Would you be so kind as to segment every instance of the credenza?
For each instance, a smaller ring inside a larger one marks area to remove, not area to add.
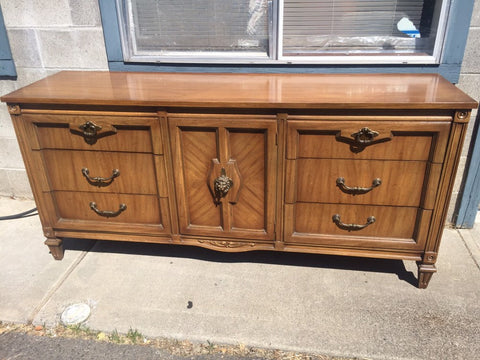
[[[71,72],[58,73],[2,97],[11,115],[49,249],[55,259],[63,259],[62,237],[193,245],[224,251],[275,250],[417,261],[419,288],[426,288],[433,273],[458,163],[471,110],[478,104],[438,74],[359,74],[337,75],[300,74],[234,74]]]

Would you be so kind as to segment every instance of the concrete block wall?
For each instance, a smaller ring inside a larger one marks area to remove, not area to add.
[[[0,81],[0,94],[5,94],[58,71],[66,69],[77,70],[108,70],[108,66],[98,4],[97,0],[0,0],[14,60],[19,78],[15,81],[7,80]],[[0,196],[32,197],[32,196],[9,115],[4,104],[0,104]],[[480,1],[476,1],[462,70],[458,86],[475,99],[480,100]],[[474,122],[477,112],[474,111],[456,179],[447,221],[451,221],[461,184]]]
[[[15,80],[0,80],[0,95],[3,95],[61,70],[108,70],[108,66],[98,4],[98,0],[0,0],[1,6],[13,57],[19,78]],[[31,191],[11,121],[5,105],[1,103],[0,108],[0,196],[32,197]]]

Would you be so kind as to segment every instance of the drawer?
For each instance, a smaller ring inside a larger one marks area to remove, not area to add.
[[[404,206],[420,206],[427,165],[424,161],[393,161],[371,160],[321,159],[299,159],[288,161],[287,167],[295,167],[296,180],[287,182],[286,202],[290,203],[301,202],[387,205]]]
[[[157,118],[151,117],[104,116],[33,114],[25,114],[22,119],[32,123],[35,134],[34,149],[67,149],[111,151],[139,152],[160,154],[164,152]]]
[[[141,224],[162,224],[162,216],[158,197],[151,195],[110,194],[101,193],[79,192],[64,192],[56,191],[54,195],[57,208],[57,214],[60,218],[65,219],[84,220],[106,222]],[[92,203],[95,203],[95,208],[99,213],[92,209]],[[127,207],[124,210],[121,204],[123,204]]]
[[[288,206],[294,208],[294,229],[289,233],[334,235],[354,236],[384,238],[409,239],[415,238],[414,237],[419,208],[409,207],[373,206],[361,205],[327,204],[297,203],[298,204]],[[339,215],[338,224],[333,221],[333,217],[338,214]],[[376,219],[370,225],[368,220],[372,216]],[[362,229],[357,229],[362,226],[366,226]],[[349,226],[353,224],[359,226]]]
[[[318,158],[387,160],[430,161],[441,163],[443,159],[451,123],[443,122],[397,122],[351,121],[347,122],[337,121],[288,121],[287,159]]]
[[[166,180],[164,172],[163,157],[140,153],[105,152],[65,150],[42,150],[43,157],[52,189],[66,191],[87,191],[138,194],[157,194],[157,181],[155,159],[159,158],[159,183],[165,184]],[[93,178],[103,178],[101,182]]]

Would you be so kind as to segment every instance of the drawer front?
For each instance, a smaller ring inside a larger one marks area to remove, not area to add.
[[[163,147],[157,117],[102,116],[70,115],[26,114],[22,116],[25,121],[30,122],[34,125],[34,149],[68,149],[110,151],[141,152],[148,153],[163,154]]]
[[[288,120],[287,159],[312,158],[358,159],[381,160],[408,160],[442,162],[444,150],[448,139],[450,123],[446,122],[427,122],[423,123],[402,121],[395,122],[353,121],[346,122],[338,121],[306,121]]]
[[[51,185],[53,190],[72,191],[87,191],[136,194],[157,194],[155,167],[155,156],[150,154],[132,153],[53,150],[42,150],[43,157]],[[165,174],[157,181],[165,183]]]
[[[368,206],[360,205],[326,204],[315,204],[297,203],[295,209],[295,232],[307,234],[351,235],[353,231],[355,235],[378,237],[388,237],[402,239],[412,239],[413,237],[418,209],[409,207]],[[339,214],[339,219],[336,224],[333,217]],[[372,217],[376,218],[374,222],[369,223],[368,219]],[[358,229],[363,226],[365,228]]]
[[[365,205],[324,204],[310,203],[286,204],[285,223],[285,244],[307,244],[315,246],[354,247],[369,249],[389,249],[418,250],[422,249],[425,243],[432,211],[411,207],[375,206]]]
[[[138,224],[145,224],[160,225],[163,221],[158,197],[150,195],[108,194],[100,193],[62,192],[55,192],[54,196],[57,207],[57,215],[63,219],[84,220],[100,222],[108,222]]]
[[[286,201],[290,203],[297,202],[339,203],[408,206],[419,206],[421,199],[422,189],[426,174],[426,161],[396,161],[362,160],[324,159],[299,159],[295,161],[288,161],[288,167],[296,166],[296,181],[288,183],[291,188],[287,190]]]

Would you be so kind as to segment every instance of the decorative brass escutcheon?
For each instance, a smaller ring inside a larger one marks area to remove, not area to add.
[[[82,168],[82,173],[83,175],[87,180],[89,184],[100,187],[105,187],[111,184],[115,178],[119,176],[120,174],[119,170],[118,169],[114,169],[112,170],[112,174],[111,176],[107,178],[99,177],[90,177],[89,170],[88,168]]]
[[[381,134],[380,131],[374,131],[367,127],[364,127],[359,130],[349,135],[348,136],[346,130],[340,131],[335,135],[337,141],[346,143],[350,145],[350,150],[354,153],[358,153],[362,152],[365,148],[372,145],[381,143],[392,140],[393,136],[392,132],[383,128]]]
[[[380,134],[376,131],[374,131],[368,128],[369,127],[365,127],[363,128],[357,132],[350,135],[355,139],[356,143],[367,145],[373,142],[375,137],[376,137]]]
[[[107,124],[103,126],[96,124],[92,121],[87,121],[81,125],[75,124],[70,124],[70,131],[75,134],[83,137],[85,142],[90,145],[94,145],[100,138],[118,133],[114,126]]]
[[[102,129],[102,127],[90,121],[87,121],[87,122],[79,126],[79,129],[82,130],[84,139],[85,139],[85,142],[91,145],[97,142],[97,132]]]
[[[348,231],[356,231],[361,230],[372,224],[376,221],[376,218],[373,216],[368,217],[367,222],[367,223],[362,225],[358,224],[346,224],[342,222],[339,214],[335,214],[332,218],[333,221],[340,229]]]
[[[98,209],[96,203],[94,202],[90,202],[89,206],[94,212],[101,216],[109,218],[111,217],[115,217],[119,215],[124,211],[125,211],[127,207],[125,203],[124,205],[123,203],[119,205],[119,210],[115,211],[103,211]]]
[[[382,182],[380,178],[377,178],[372,181],[372,186],[367,188],[363,187],[349,187],[345,185],[345,179],[342,177],[340,177],[336,179],[336,185],[339,187],[342,192],[353,195],[358,195],[367,193],[371,191],[375,188],[381,185]]]
[[[233,180],[230,178],[226,176],[225,168],[222,167],[221,171],[221,175],[214,180],[214,192],[215,198],[214,200],[216,204],[220,204],[221,198],[225,197],[228,193],[228,192],[233,185]]]

